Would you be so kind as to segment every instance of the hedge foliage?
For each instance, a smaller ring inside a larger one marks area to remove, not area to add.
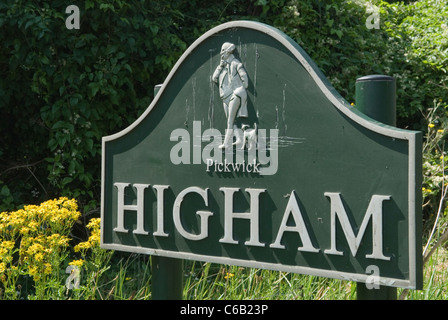
[[[388,74],[396,77],[398,86],[398,126],[426,130],[423,114],[436,103],[442,106],[442,116],[447,117],[445,109],[448,99],[446,66],[448,54],[448,28],[445,21],[448,11],[445,1],[423,0],[412,3],[350,0],[271,0],[186,1],[158,0],[87,0],[74,3],[80,8],[80,29],[67,29],[65,25],[67,1],[57,0],[28,1],[24,0],[5,0],[0,3],[0,148],[0,210],[13,210],[25,203],[38,203],[56,196],[76,198],[84,212],[97,208],[99,202],[101,137],[118,131],[132,123],[146,108],[153,97],[153,87],[162,82],[178,58],[193,41],[207,30],[225,21],[248,19],[270,24],[286,32],[307,51],[335,87],[349,102],[353,102],[355,78],[370,74]],[[366,21],[373,11],[379,13],[380,29],[367,28]]]

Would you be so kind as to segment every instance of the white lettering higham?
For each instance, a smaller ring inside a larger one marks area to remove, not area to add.
[[[391,196],[373,195],[371,198],[357,235],[356,236],[343,204],[340,193],[325,192],[324,194],[330,201],[331,248],[323,250],[325,254],[340,255],[344,254],[336,248],[336,234],[337,222],[338,220],[350,249],[351,256],[356,256],[362,240],[365,235],[369,221],[372,220],[372,253],[365,256],[368,258],[389,261],[390,257],[385,256],[383,252],[383,230],[382,226],[383,202],[391,199]],[[249,240],[243,243],[247,246],[265,247],[269,245],[260,242],[259,225],[259,199],[261,194],[268,191],[265,189],[247,188],[243,190],[250,195],[250,207],[248,212],[233,212],[234,194],[241,192],[240,188],[222,187],[218,189],[224,194],[224,225],[223,236],[218,242],[237,245],[240,243],[233,237],[233,219],[245,219],[249,221]],[[269,247],[275,249],[285,249],[282,239],[285,232],[296,232],[300,237],[303,246],[297,248],[298,251],[317,253],[321,250],[314,246],[300,209],[294,189],[290,194],[275,240]],[[213,212],[201,210],[196,211],[200,221],[199,225],[200,229],[198,234],[187,231],[182,222],[182,203],[189,194],[195,194],[201,197],[205,206],[208,206],[208,199],[209,189],[192,186],[183,190],[176,196],[172,210],[174,225],[177,232],[186,239],[193,241],[205,240],[209,236],[209,217],[213,216]],[[136,234],[149,236],[150,232],[145,230],[144,225],[145,214],[144,199],[145,189],[150,188],[150,184],[132,184],[136,191],[136,205],[125,204],[125,189],[131,187],[130,183],[122,183],[113,183],[117,190],[117,224],[113,231],[127,234],[129,230],[125,228],[125,212],[134,211],[137,217],[136,227],[132,232]],[[156,224],[153,236],[158,237],[169,237],[169,233],[165,232],[164,225],[164,192],[171,187],[164,185],[153,185],[152,188],[156,190],[157,203]],[[287,223],[291,216],[296,225],[290,227]]]

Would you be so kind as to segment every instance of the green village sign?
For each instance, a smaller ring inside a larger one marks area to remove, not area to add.
[[[187,259],[262,268],[364,282],[368,280],[370,268],[377,268],[381,286],[416,288],[421,287],[421,133],[398,129],[371,119],[345,101],[332,87],[305,52],[287,36],[275,28],[255,22],[235,21],[213,28],[193,43],[181,57],[143,115],[122,132],[103,138],[102,161],[102,231],[101,244],[103,248],[181,259]]]

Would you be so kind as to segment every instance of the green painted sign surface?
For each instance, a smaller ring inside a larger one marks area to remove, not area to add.
[[[414,288],[421,287],[421,133],[397,129],[374,121],[353,108],[335,91],[304,51],[289,38],[278,30],[260,23],[238,21],[221,25],[209,31],[192,44],[176,64],[145,113],[127,129],[114,135],[103,138],[102,189],[102,235],[101,244],[103,248],[180,258],[256,267],[358,281],[370,281],[373,269],[381,285]]]

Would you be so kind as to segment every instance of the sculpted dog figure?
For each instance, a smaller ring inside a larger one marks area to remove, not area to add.
[[[246,143],[248,146],[248,150],[251,150],[252,148],[257,146],[257,125],[258,124],[254,123],[254,128],[250,128],[250,126],[248,125],[242,125],[243,135],[243,143],[241,149],[245,149]]]

